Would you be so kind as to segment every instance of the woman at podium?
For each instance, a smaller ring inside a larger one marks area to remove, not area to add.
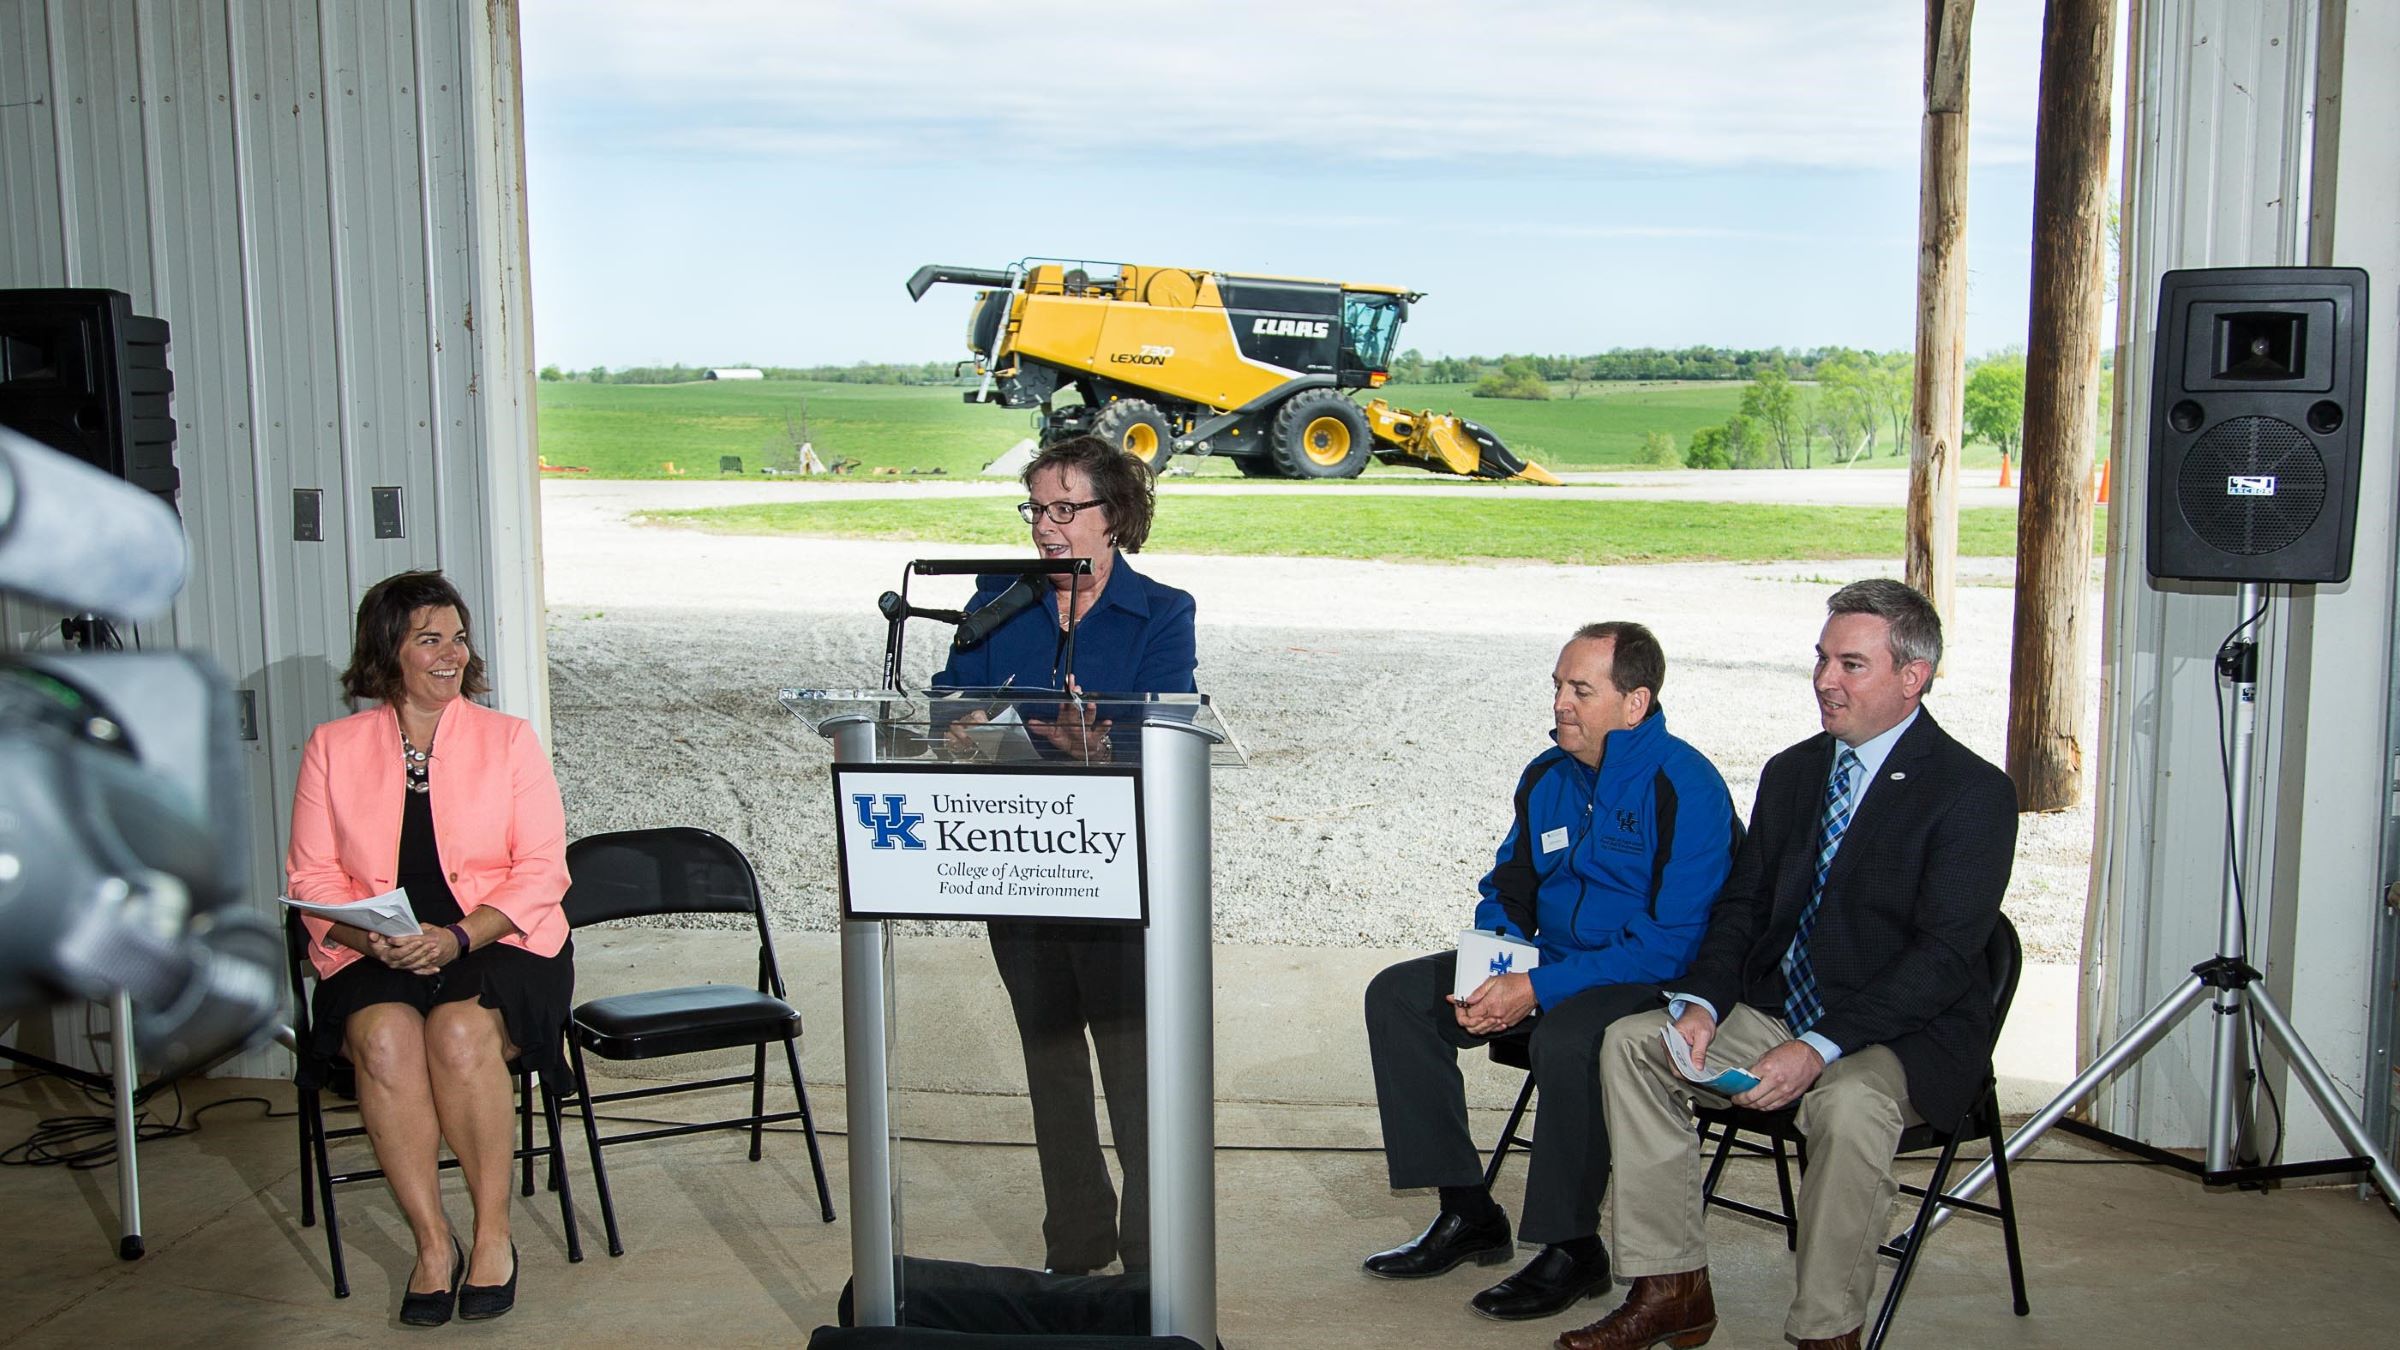
[[[1149,1243],[1143,929],[1126,926],[996,921],[989,924],[990,944],[1020,1032],[1045,1200],[1045,1266],[1055,1273],[1095,1272],[1119,1257],[1128,1272],[1148,1268]],[[932,687],[1133,693],[1195,693],[1195,603],[1188,593],[1150,580],[1125,560],[1146,541],[1155,508],[1149,468],[1095,437],[1062,440],[1040,452],[1023,471],[1028,497],[1016,507],[1044,559],[1089,558],[1091,575],[1045,577],[1035,598],[978,644],[953,656]],[[1112,758],[1111,725],[1074,702],[1024,711],[1025,725],[1044,756],[1103,763]],[[1121,1206],[1099,1144],[1090,1070],[1095,1050],[1125,1189]],[[980,577],[971,611],[1000,601],[1016,578]],[[978,714],[969,714],[951,727],[952,740],[962,742]]]

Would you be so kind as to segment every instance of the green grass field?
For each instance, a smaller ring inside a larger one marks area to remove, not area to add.
[[[1184,496],[1163,501],[1148,546],[1159,552],[1458,562],[1514,560],[1586,565],[1642,562],[1823,560],[1902,555],[1904,516],[1898,508],[1783,506],[1702,502],[1608,502],[1551,498],[1529,491],[1497,497],[1343,495]],[[952,544],[1024,544],[1027,530],[997,498],[958,500],[877,500],[781,504],[643,513],[644,521],[732,534],[784,534]],[[2016,512],[2010,508],[1974,508],[1960,511],[1960,554],[2004,557],[2016,552]],[[2105,512],[2095,538],[2105,537]]]
[[[721,456],[739,456],[747,478],[767,467],[793,468],[803,434],[825,461],[856,458],[860,482],[930,474],[969,476],[1031,432],[1031,413],[963,403],[958,388],[762,381],[668,385],[618,385],[547,381],[537,386],[541,454],[552,469],[571,466],[602,478],[717,477]],[[1556,471],[1634,467],[1645,435],[1664,431],[1682,448],[1697,429],[1721,423],[1737,410],[1745,385],[1736,382],[1592,383],[1570,400],[1561,385],[1549,402],[1473,398],[1465,385],[1394,385],[1373,393],[1401,408],[1453,413],[1487,425],[1518,455]],[[1977,444],[1961,461],[1969,474],[1996,474],[1998,451]],[[1433,484],[1446,480],[1416,469],[1374,466],[1370,474]],[[1184,460],[1202,476],[1235,476],[1230,460]],[[1900,467],[1906,461],[1882,447],[1853,467]],[[1816,466],[1832,470],[1829,455],[1819,454]]]
[[[715,477],[721,456],[740,456],[748,477],[769,465],[793,467],[801,428],[825,461],[847,456],[863,461],[862,474],[881,465],[899,470],[941,468],[950,474],[972,473],[1030,431],[1027,415],[961,403],[957,389],[764,381],[624,386],[547,381],[539,385],[540,445],[547,465],[587,467],[593,477],[666,478],[671,463],[686,476]]]
[[[582,467],[598,478],[670,477],[669,463],[686,476],[717,476],[720,456],[740,456],[746,477],[769,465],[790,467],[801,428],[822,459],[857,458],[867,479],[880,467],[902,476],[938,468],[949,476],[972,474],[1031,431],[1031,414],[963,403],[957,388],[775,382],[619,385],[549,382],[539,385],[541,454],[548,465]],[[1544,403],[1473,398],[1462,385],[1394,385],[1376,393],[1400,408],[1455,413],[1487,425],[1518,453],[1554,469],[1593,469],[1631,465],[1650,431],[1665,431],[1683,444],[1697,428],[1720,422],[1738,407],[1742,385],[1728,383],[1589,385],[1580,397]],[[1229,460],[1192,461],[1205,476],[1235,475]],[[1377,468],[1369,471],[1425,478],[1420,470]]]

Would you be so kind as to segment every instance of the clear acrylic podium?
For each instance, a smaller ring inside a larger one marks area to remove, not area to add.
[[[1147,1117],[1148,1333],[1215,1345],[1217,1336],[1214,1187],[1210,768],[1246,764],[1246,753],[1204,695],[1086,695],[1080,700],[1110,731],[1065,751],[1039,730],[1060,715],[1061,693],[1001,690],[934,696],[867,690],[784,689],[778,701],[832,744],[836,787],[846,776],[930,773],[951,782],[946,770],[1041,773],[1102,785],[1134,781],[1146,923],[1139,934]],[[966,1010],[910,1010],[894,948],[916,940],[895,917],[935,918],[932,897],[879,894],[872,905],[854,893],[846,864],[841,948],[848,1122],[853,1318],[859,1327],[905,1325],[908,1273],[904,1223],[910,1152],[897,1067],[916,1045],[930,1059],[932,1038],[952,1039],[948,1052],[997,1058],[1006,1036]],[[971,1210],[1004,1209],[993,1167],[942,1167],[927,1158],[920,1190],[932,1197],[968,1172],[991,1190],[969,1197]],[[1003,1255],[996,1265],[1039,1267],[1041,1260]],[[980,952],[952,939],[958,953]]]

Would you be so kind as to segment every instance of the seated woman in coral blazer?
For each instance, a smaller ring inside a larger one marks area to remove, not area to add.
[[[468,701],[484,690],[483,661],[469,648],[467,607],[447,579],[431,571],[402,573],[376,584],[361,602],[345,693],[374,707],[315,728],[306,746],[295,793],[287,873],[294,898],[345,904],[404,888],[422,931],[392,939],[349,925],[305,918],[319,980],[313,1000],[313,1044],[302,1047],[302,1073],[318,1081],[337,1053],[356,1066],[360,1113],[415,1239],[417,1258],[400,1314],[410,1326],[498,1316],[514,1304],[517,1262],[509,1234],[513,1109],[508,1060],[520,1057],[552,1084],[567,1082],[560,1034],[572,996],[572,960],[561,902],[568,885],[563,807],[550,763],[531,725]],[[476,1214],[471,1251],[452,1233],[438,1193],[438,1149],[445,1140],[459,1161]]]

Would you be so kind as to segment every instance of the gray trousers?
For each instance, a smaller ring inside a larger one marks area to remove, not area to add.
[[[1796,1125],[1809,1144],[1798,1198],[1797,1288],[1784,1329],[1794,1339],[1829,1339],[1861,1327],[1878,1272],[1877,1253],[1897,1190],[1893,1175],[1895,1151],[1904,1127],[1922,1122],[1907,1098],[1904,1070],[1890,1048],[1878,1044],[1845,1054],[1830,1065],[1798,1102]],[[1664,1010],[1622,1020],[1607,1034],[1601,1062],[1608,1118],[1626,1164],[1612,1215],[1613,1269],[1622,1276],[1666,1275],[1695,1270],[1707,1265],[1700,1145],[1689,1107],[1696,1100],[1722,1106],[1727,1100],[1684,1080],[1670,1062],[1660,1031],[1670,1025]],[[1709,1066],[1747,1066],[1793,1037],[1782,1019],[1739,1004],[1728,1012],[1706,1054]]]
[[[1441,952],[1390,966],[1369,982],[1365,1012],[1390,1182],[1395,1189],[1480,1185],[1485,1164],[1470,1133],[1458,1053],[1496,1039],[1471,1035],[1458,1025],[1449,997],[1454,986],[1455,952]],[[1661,991],[1652,985],[1602,985],[1573,996],[1504,1034],[1527,1037],[1532,1078],[1538,1086],[1538,1146],[1531,1150],[1519,1238],[1544,1245],[1596,1235],[1600,1202],[1610,1174],[1610,1138],[1600,1108],[1598,1054],[1607,1026],[1626,1014],[1658,1006]]]

